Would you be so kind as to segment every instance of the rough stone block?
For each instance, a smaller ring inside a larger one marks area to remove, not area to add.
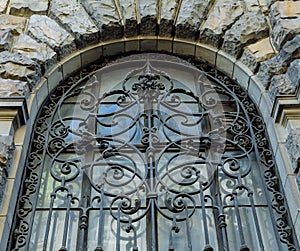
[[[176,11],[178,7],[178,0],[174,1],[175,0],[164,0],[163,2],[162,0],[161,13],[160,19],[159,34],[160,36],[169,37],[173,36],[172,35],[172,30],[174,22]]]
[[[43,43],[40,43],[33,39],[27,35],[23,34],[21,34],[13,45],[12,52],[19,53],[33,60],[38,62],[41,66],[42,70],[42,73],[45,73],[51,66],[57,62],[57,58],[56,54],[50,47]]]
[[[8,0],[1,0],[0,3],[0,14],[5,13],[8,3]]]
[[[300,59],[296,59],[298,60],[293,61],[289,67],[286,73],[287,74],[283,74],[277,75],[272,78],[269,90],[269,95],[271,100],[274,101],[277,95],[288,95],[295,94],[297,88],[298,88],[300,80]]]
[[[57,54],[59,59],[60,59],[70,54],[76,50],[75,39],[72,35],[60,26],[53,20],[46,16],[36,15],[32,15],[29,21],[27,32],[30,36],[41,42],[46,44],[52,48]]]
[[[196,37],[197,32],[201,24],[205,19],[214,1],[212,0],[192,0],[190,1],[182,1],[182,2],[178,16],[176,26],[176,37],[181,38],[191,39],[195,39]]]
[[[12,44],[14,40],[13,36],[10,30],[0,30],[0,51],[9,50],[11,49]]]
[[[41,70],[38,64],[34,61],[20,54],[8,52],[9,51],[4,51],[0,53],[0,77],[4,78],[5,79],[13,79],[28,82],[31,90],[36,85],[39,80],[41,76]]]
[[[244,49],[244,52],[241,58],[241,62],[242,62],[247,66],[248,66],[251,71],[256,72],[261,62],[266,60],[269,59],[274,56],[274,52],[269,40],[269,38],[266,38],[248,46]]]
[[[47,0],[29,0],[31,1],[25,0],[11,0],[10,3],[10,14],[20,16],[29,17],[34,14],[39,14],[43,15],[47,14],[47,12],[49,5],[49,1]]]
[[[226,32],[224,36],[224,41],[222,47],[222,49],[231,55],[237,58],[241,56],[244,47],[252,43],[268,36],[268,26],[263,15],[262,15],[260,11],[254,11],[252,12],[248,12],[241,16],[239,20],[231,27],[231,29]]]
[[[156,35],[157,19],[157,0],[143,0],[139,1],[139,8],[141,21],[140,30],[140,34],[143,35]]]
[[[99,40],[99,30],[89,15],[85,10],[82,5],[77,2],[76,0],[62,1],[57,0],[53,0],[51,8],[50,17],[58,22],[68,31],[75,36],[77,44],[79,48],[83,48],[91,44],[97,43]]]
[[[113,0],[108,0],[104,1],[98,0],[85,0],[81,2],[85,8],[97,25],[101,33],[101,40],[105,41],[115,39],[121,38],[123,36],[122,31],[122,27],[118,12],[115,5]]]
[[[17,80],[7,79],[0,78],[0,97],[22,96],[28,96],[29,94],[29,90],[28,83],[26,82],[21,81]]]
[[[138,34],[137,27],[137,21],[136,4],[135,0],[124,0],[120,1],[117,2],[119,2],[121,14],[124,21],[125,28],[124,29],[124,33],[125,37],[132,37],[137,35]]]
[[[2,14],[1,16],[0,14],[0,30],[9,30],[11,31],[13,35],[18,35],[22,33],[24,31],[27,19],[22,17],[13,16],[13,15]]]
[[[286,70],[287,66],[286,62],[282,61],[278,56],[274,57],[261,63],[259,70],[257,74],[257,77],[261,82],[265,89],[268,89],[270,84],[270,81],[274,75],[283,74]]]
[[[300,33],[300,17],[299,17],[295,19],[281,19],[277,21],[273,29],[271,36],[274,42],[274,44],[277,50],[279,50],[287,41],[292,40],[294,36]]]
[[[269,15],[272,25],[275,25],[276,22],[281,19],[292,19],[296,18],[300,16],[300,2],[298,1],[277,1],[271,6]]]
[[[219,0],[211,12],[202,28],[200,30],[200,41],[211,45],[215,47],[219,47],[219,44],[223,35],[228,28],[243,14],[243,10],[241,1],[235,0]]]

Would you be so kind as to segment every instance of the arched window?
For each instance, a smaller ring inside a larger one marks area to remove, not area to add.
[[[174,250],[178,251],[193,250],[274,250],[296,250],[293,240],[293,233],[271,150],[268,141],[263,120],[254,105],[239,85],[208,65],[197,63],[198,69],[185,61],[167,55],[143,54],[120,59],[105,67],[100,64],[91,66],[59,85],[43,105],[36,120],[24,173],[24,179],[18,202],[9,250],[118,250]]]

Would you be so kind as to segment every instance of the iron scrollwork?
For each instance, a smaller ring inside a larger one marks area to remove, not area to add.
[[[59,250],[72,250],[70,238],[78,250],[107,250],[113,241],[115,250],[199,250],[265,250],[272,245],[278,245],[278,250],[298,250],[290,223],[273,156],[269,146],[265,126],[255,106],[239,85],[218,71],[203,63],[192,62],[200,70],[180,61],[171,62],[173,57],[168,58],[169,66],[164,65],[166,58],[149,54],[128,59],[136,67],[125,75],[121,82],[105,86],[101,68],[105,65],[91,66],[59,86],[44,105],[36,122],[23,185],[23,193],[19,200],[13,236],[14,244],[10,250],[31,250],[35,249],[48,250],[52,244],[49,232],[59,231],[61,237]],[[167,68],[178,67],[191,74],[190,83],[183,83],[170,74]],[[126,60],[121,59],[105,69],[119,65],[126,68]],[[103,238],[106,231],[110,232],[111,241]],[[63,217],[61,229],[54,230],[59,225],[59,217]],[[271,234],[262,234],[272,225]],[[45,227],[41,229],[36,225],[45,221]],[[73,231],[71,224],[77,224],[79,230]],[[252,221],[251,226],[245,226],[243,221]],[[271,218],[263,216],[264,209]],[[89,239],[93,233],[93,242]],[[32,238],[39,241],[33,243]]]

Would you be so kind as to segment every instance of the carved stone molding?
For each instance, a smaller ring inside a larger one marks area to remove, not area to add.
[[[292,129],[286,140],[285,145],[288,152],[289,157],[292,165],[292,167],[295,173],[299,172],[300,162],[300,128]]]
[[[0,135],[0,206],[3,200],[4,193],[6,182],[8,175],[8,171],[10,167],[11,163],[12,155],[13,157],[14,147],[13,138],[12,136]]]

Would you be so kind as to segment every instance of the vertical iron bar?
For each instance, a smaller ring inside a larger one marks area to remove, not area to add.
[[[64,251],[68,250],[66,248],[66,243],[68,231],[69,223],[70,210],[71,196],[72,196],[69,192],[67,195],[67,207],[65,219],[64,228],[62,244],[62,248],[61,246],[60,251]]]
[[[192,247],[191,234],[189,220],[188,208],[186,204],[185,206],[186,220],[186,225],[187,237],[188,247],[188,251],[192,251]]]
[[[100,197],[101,195],[100,200],[99,216],[98,227],[98,245],[96,249],[94,250],[102,250],[103,248],[103,237],[102,233],[103,227],[103,219],[104,215],[103,208],[103,199],[104,199],[103,195],[103,191],[101,188]]]
[[[199,180],[200,197],[201,204],[201,208],[203,224],[205,239],[205,245],[208,246],[210,245],[209,237],[208,233],[208,229],[206,216],[205,203],[202,184]]]
[[[44,239],[43,246],[43,251],[46,251],[48,239],[49,234],[50,230],[51,218],[52,218],[53,206],[55,198],[55,193],[52,193],[51,196],[50,206],[48,215],[47,220],[46,226]]]

